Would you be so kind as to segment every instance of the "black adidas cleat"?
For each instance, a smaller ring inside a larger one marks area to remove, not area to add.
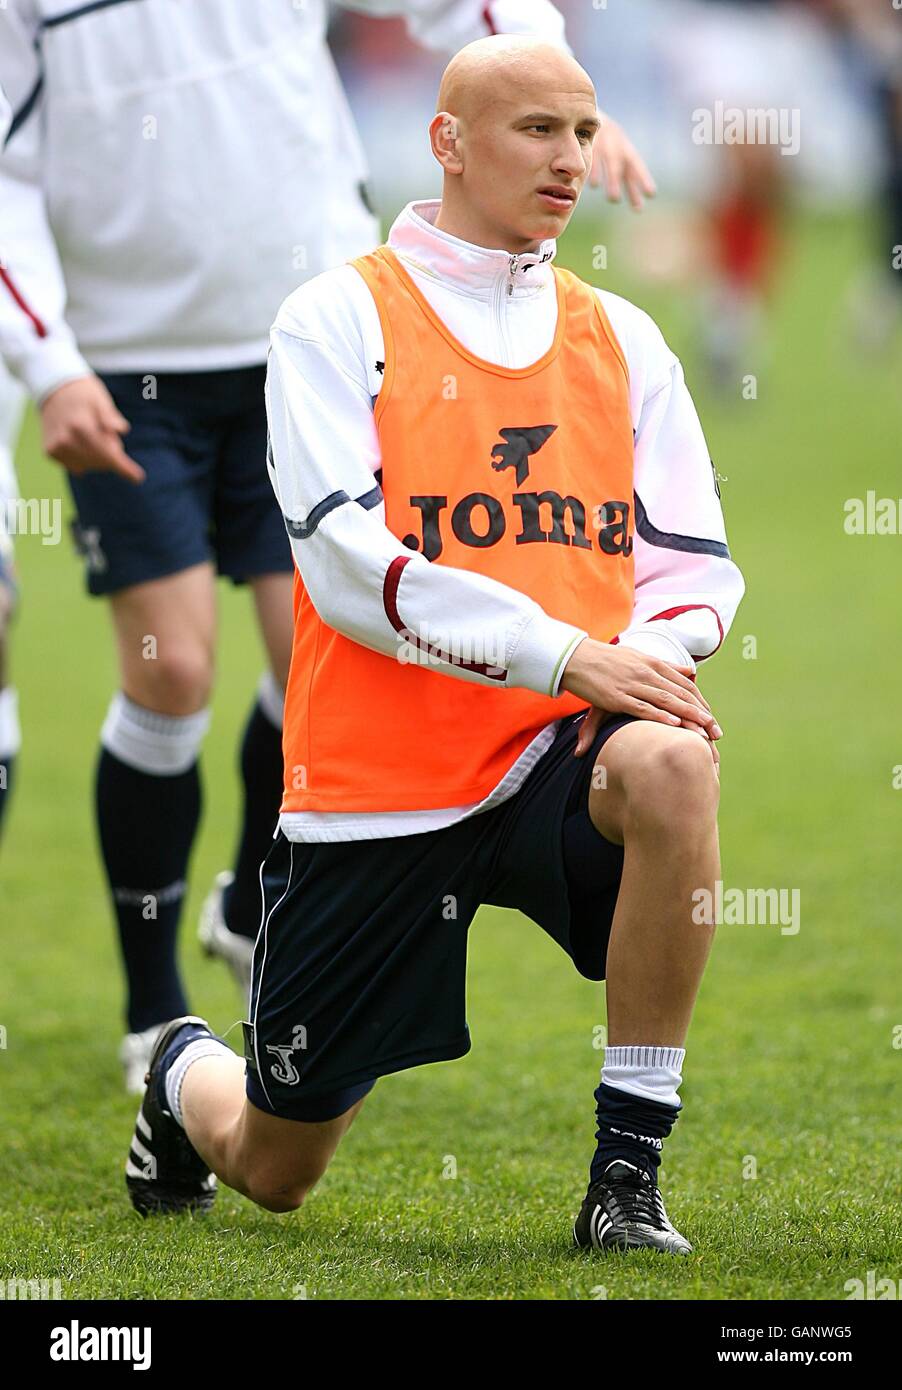
[[[126,1183],[133,1206],[143,1218],[153,1213],[209,1210],[216,1196],[216,1179],[190,1143],[186,1133],[160,1101],[160,1072],[162,1059],[179,1031],[190,1026],[193,1035],[186,1038],[185,1044],[206,1033],[214,1037],[205,1020],[195,1016],[184,1016],[169,1023],[161,1033],[152,1054],[146,1076],[146,1091],[139,1111],[126,1165]]]
[[[658,1186],[645,1171],[623,1160],[613,1160],[606,1169],[602,1178],[591,1185],[574,1224],[573,1236],[576,1247],[607,1252],[647,1247],[665,1253],[683,1255],[692,1253],[692,1245],[670,1224]]]

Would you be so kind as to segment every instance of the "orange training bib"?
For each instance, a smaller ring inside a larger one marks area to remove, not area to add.
[[[531,596],[548,614],[606,642],[627,627],[633,611],[633,436],[625,361],[596,292],[570,272],[554,269],[559,314],[553,343],[539,362],[514,370],[480,360],[453,338],[392,252],[382,247],[353,263],[376,299],[385,341],[384,383],[375,406],[387,527],[408,547],[434,563],[485,575]],[[410,561],[403,555],[388,568],[383,595],[386,614],[398,632],[398,659],[373,652],[329,628],[318,616],[299,576],[295,575],[295,634],[284,721],[285,789],[282,811],[362,812],[416,810],[470,804],[488,795],[544,725],[586,706],[580,699],[468,682],[437,671],[429,653],[450,651],[457,662],[502,680],[506,633],[482,651],[454,650],[454,613],[444,633],[418,631],[415,616],[405,612],[404,571]]]

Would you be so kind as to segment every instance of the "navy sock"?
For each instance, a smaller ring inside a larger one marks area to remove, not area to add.
[[[243,825],[236,854],[234,883],[225,891],[223,902],[224,919],[230,931],[254,939],[259,929],[261,913],[260,866],[271,846],[281,803],[283,788],[282,733],[264,713],[259,701],[254,705],[245,729],[241,750],[240,764],[244,790]]]
[[[202,807],[198,763],[175,775],[155,775],[129,767],[105,748],[101,748],[96,781],[96,803],[101,849],[115,910],[128,987],[127,1028],[135,1033],[189,1012],[177,967],[176,950],[178,924],[186,886],[187,867]]]
[[[609,1163],[619,1158],[643,1169],[656,1181],[663,1141],[668,1137],[680,1112],[680,1108],[641,1097],[601,1083],[595,1092],[598,1127],[596,1132],[597,1148],[590,1168],[590,1184],[599,1181]]]
[[[0,758],[0,829],[2,829],[2,824],[11,794],[15,761],[15,754],[8,754]]]

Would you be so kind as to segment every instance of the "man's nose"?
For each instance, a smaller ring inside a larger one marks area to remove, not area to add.
[[[556,173],[573,178],[585,175],[586,165],[583,148],[575,134],[563,141],[556,151],[552,164],[552,169]]]

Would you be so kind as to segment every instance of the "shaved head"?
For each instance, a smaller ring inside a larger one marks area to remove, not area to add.
[[[565,50],[543,40],[517,35],[500,35],[471,42],[452,58],[441,80],[436,113],[429,127],[434,155],[444,169],[443,201],[435,226],[474,244],[519,252],[559,235],[568,223],[592,164],[592,144],[600,122],[593,82],[579,63]]]
[[[564,50],[545,41],[519,35],[498,35],[471,42],[454,56],[445,69],[438,94],[437,111],[446,111],[465,120],[475,119],[498,100],[511,100],[520,91],[535,93],[548,83],[583,92],[595,103],[594,87],[588,75],[578,62]]]

